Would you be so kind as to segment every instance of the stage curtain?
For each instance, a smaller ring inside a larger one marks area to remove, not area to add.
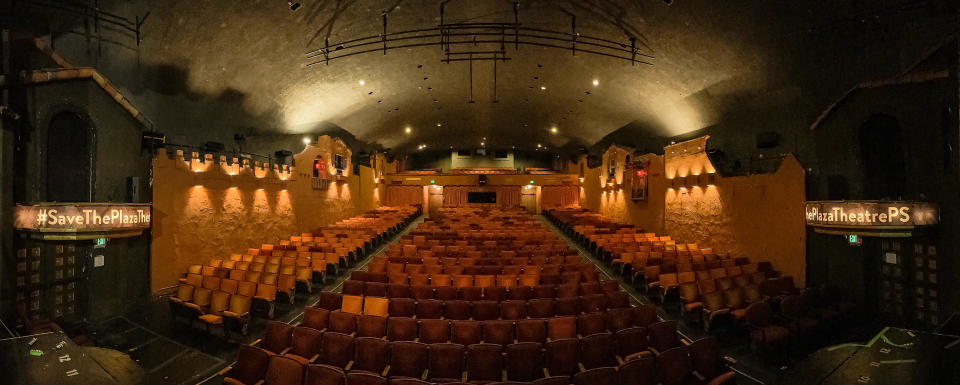
[[[578,186],[541,186],[541,207],[544,209],[566,207],[578,207],[580,194]]]
[[[389,206],[397,206],[416,205],[423,204],[423,188],[419,186],[398,186],[388,185],[386,187],[384,205]]]
[[[459,207],[474,206],[481,207],[487,205],[479,204],[468,204],[468,192],[495,192],[497,196],[497,203],[489,206],[504,208],[512,208],[519,207],[521,202],[519,186],[493,186],[489,187],[471,186],[444,186],[443,193],[443,207]]]

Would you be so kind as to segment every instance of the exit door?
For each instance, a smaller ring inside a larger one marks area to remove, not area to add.
[[[521,194],[521,204],[526,210],[528,212],[532,214],[536,214],[536,194]]]
[[[437,214],[438,210],[442,207],[443,201],[442,189],[436,188],[428,188],[428,216],[433,217]]]

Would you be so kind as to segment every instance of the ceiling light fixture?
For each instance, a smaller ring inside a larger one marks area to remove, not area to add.
[[[437,127],[441,127],[442,125],[442,124],[438,122],[437,125]]]
[[[405,133],[407,134],[411,134],[412,132],[412,128],[410,127],[406,127],[404,130]]]
[[[551,126],[550,131],[553,134],[557,134],[558,132],[558,131],[557,127],[552,127]]]
[[[311,143],[311,139],[309,137],[305,137],[303,138],[303,142],[305,145],[309,145]]]
[[[546,90],[546,87],[545,86],[541,86],[540,89],[542,90]]]
[[[594,85],[592,86],[597,86],[599,85],[599,81],[596,79],[594,79],[592,83]]]
[[[365,81],[363,80],[359,80],[359,82],[358,82],[360,86],[364,86],[365,85]]]

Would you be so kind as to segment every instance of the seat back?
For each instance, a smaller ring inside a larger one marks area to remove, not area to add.
[[[267,371],[264,378],[265,384],[274,385],[302,385],[305,371],[304,365],[292,358],[279,355],[273,355],[270,359]]]

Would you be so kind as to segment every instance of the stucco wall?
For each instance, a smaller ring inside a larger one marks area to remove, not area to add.
[[[805,199],[803,167],[791,154],[787,156],[776,173],[736,177],[718,177],[713,186],[674,188],[670,178],[714,171],[702,147],[677,156],[653,156],[650,161],[648,200],[633,202],[626,184],[621,188],[601,185],[607,180],[603,167],[585,169],[581,197],[582,206],[618,221],[634,224],[648,231],[671,236],[679,242],[695,243],[735,256],[748,256],[754,261],[768,261],[785,274],[794,276],[799,284],[804,284],[806,266],[803,209]],[[578,170],[586,158],[582,157],[568,169]],[[672,151],[668,145],[664,152]]]
[[[310,231],[379,206],[379,200],[371,169],[361,165],[358,175],[352,175],[350,166],[341,181],[332,181],[326,190],[314,190],[311,184],[312,159],[321,154],[327,160],[331,151],[350,151],[333,141],[326,141],[322,137],[295,156],[296,164],[302,165],[287,172],[282,169],[261,169],[257,164],[241,166],[211,158],[204,162],[187,162],[183,157],[160,150],[154,161],[154,219],[151,270],[151,288],[154,292],[177,283],[177,278],[190,264],[202,264],[215,257],[223,257],[297,233]]]

